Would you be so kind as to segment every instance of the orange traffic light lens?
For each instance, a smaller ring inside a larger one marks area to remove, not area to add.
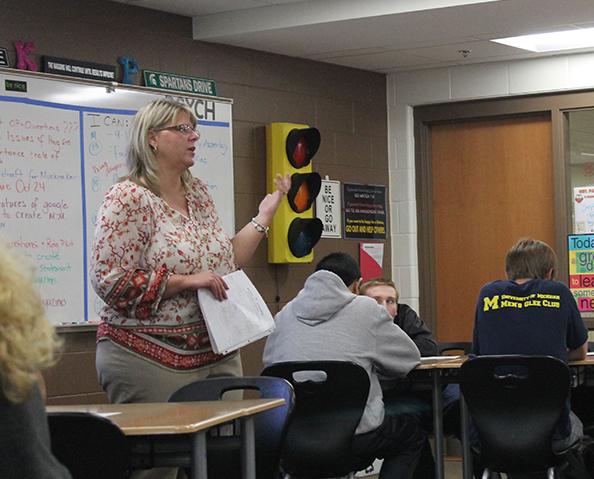
[[[299,188],[296,194],[294,199],[294,203],[297,208],[297,212],[301,212],[305,211],[308,207],[309,199],[309,189],[307,183],[304,182]]]
[[[313,202],[319,193],[321,186],[321,176],[317,173],[313,172],[304,174],[296,173],[291,176],[291,187],[287,195],[288,202],[292,210],[297,213],[303,213],[311,207]]]

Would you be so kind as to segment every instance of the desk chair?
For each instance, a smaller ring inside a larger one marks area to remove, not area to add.
[[[553,434],[569,394],[570,384],[570,374],[567,365],[558,359],[546,356],[483,356],[465,362],[460,371],[460,385],[480,441],[480,459],[485,468],[483,478],[490,472],[523,473],[546,471],[551,479],[553,476],[553,468],[564,461],[563,455],[554,454],[551,447]]]
[[[70,472],[73,479],[125,479],[129,477],[131,471],[129,446],[125,436],[118,426],[103,417],[88,413],[48,413],[48,419],[52,452],[55,456]]]
[[[290,476],[314,478],[324,478],[342,476],[352,473],[351,441],[366,405],[370,384],[368,375],[364,368],[353,363],[338,361],[307,361],[279,363],[268,367],[261,374],[265,376],[274,376],[284,378],[292,384],[295,391],[296,401],[281,454],[281,469]],[[366,468],[373,461],[371,457],[368,463],[359,465],[358,470]]]
[[[438,342],[438,351],[440,356],[441,356],[448,352],[455,351],[462,353],[464,355],[469,355],[472,351],[472,342],[467,342],[462,341],[458,342]]]
[[[293,388],[290,383],[280,378],[245,376],[247,377],[224,377],[210,378],[194,382],[178,390],[170,397],[169,402],[204,401],[220,400],[225,392],[237,390],[250,390],[259,391],[259,398],[284,398],[285,405],[257,414],[254,419],[256,458],[256,478],[261,479],[279,479],[279,462],[281,446],[285,434],[288,419],[293,408],[294,400]],[[233,435],[221,435],[207,438],[207,455],[208,477],[232,479],[241,477],[240,458],[240,439],[235,430]],[[230,429],[224,425],[219,430]]]

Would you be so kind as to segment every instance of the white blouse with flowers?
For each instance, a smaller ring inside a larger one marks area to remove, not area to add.
[[[209,270],[224,275],[236,270],[231,241],[222,228],[211,197],[204,183],[195,177],[191,188],[186,195],[189,217],[171,208],[159,197],[147,189],[128,180],[115,184],[107,193],[98,215],[91,261],[91,281],[96,292],[106,304],[101,312],[97,338],[103,340],[108,339],[135,353],[169,368],[177,370],[191,370],[216,362],[222,358],[212,351],[203,317],[198,302],[196,291],[188,290],[167,299],[162,299],[170,274],[192,274]]]

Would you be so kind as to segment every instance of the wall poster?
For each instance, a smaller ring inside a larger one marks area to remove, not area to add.
[[[568,235],[568,242],[569,272],[569,287],[577,302],[578,308],[581,312],[590,312],[594,311],[594,234],[580,234],[578,235]]]
[[[386,193],[386,186],[380,185],[373,185],[353,184],[343,183],[344,238],[349,239],[362,239],[366,240],[371,239],[386,239],[387,229],[386,216],[387,216]]]

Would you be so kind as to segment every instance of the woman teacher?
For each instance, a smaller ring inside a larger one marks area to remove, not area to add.
[[[164,402],[181,386],[210,376],[243,374],[238,351],[224,356],[213,353],[197,297],[196,289],[208,288],[218,300],[225,300],[227,286],[221,277],[248,263],[264,235],[280,202],[290,187],[290,177],[276,177],[276,190],[261,201],[257,215],[231,239],[223,231],[211,196],[204,182],[192,176],[189,169],[193,164],[199,133],[196,129],[196,118],[188,107],[169,100],[156,100],[138,111],[132,125],[129,153],[129,175],[108,190],[98,215],[91,264],[91,280],[95,290],[105,303],[100,315],[96,363],[99,380],[110,402]]]

